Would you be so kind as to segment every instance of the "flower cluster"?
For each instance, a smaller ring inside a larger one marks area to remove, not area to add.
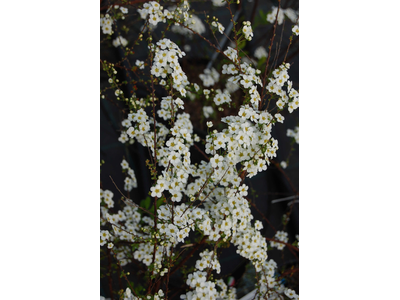
[[[139,66],[139,69],[144,69],[145,67],[145,63],[143,61],[137,60],[136,60],[135,64],[138,68]]]
[[[278,7],[273,6],[271,11],[267,16],[266,20],[271,23],[274,23],[277,19],[278,23],[278,26],[282,24],[285,17],[286,16],[291,22],[296,23],[298,19],[298,11],[296,11],[290,8],[285,9],[281,8],[279,8],[279,13],[278,11]]]
[[[205,33],[206,29],[203,23],[200,18],[195,15],[190,15],[189,17],[184,19],[182,22],[183,26],[174,24],[171,29],[173,32],[192,37],[193,33],[192,30],[197,33],[201,34]],[[189,28],[187,28],[183,27],[185,26]]]
[[[114,39],[112,43],[114,47],[117,47],[121,45],[124,47],[128,44],[128,42],[124,37],[120,36],[118,36],[118,37]]]
[[[283,285],[282,281],[278,279],[277,273],[277,269],[278,265],[274,260],[271,259],[264,262],[262,266],[261,276],[258,282],[260,285],[257,293],[253,299],[257,300],[266,299],[276,300],[280,299],[284,299],[283,294],[287,295],[291,299],[298,299],[298,295],[292,290],[287,288]]]
[[[279,250],[282,250],[285,246],[285,244],[283,244],[288,242],[288,233],[283,231],[277,231],[274,237],[275,240],[280,241],[280,242],[271,241],[270,245],[272,246],[270,247],[275,247]],[[284,243],[279,243],[282,242]]]
[[[123,296],[124,297],[119,299],[126,300],[147,300],[150,298],[146,297],[138,297],[133,295],[131,289],[128,287],[124,293]],[[165,295],[161,288],[153,297],[152,299],[155,300],[161,300],[165,299],[164,296]]]
[[[107,230],[101,230],[100,233],[100,246],[102,246],[106,244],[106,243],[110,238],[111,237],[109,231]]]
[[[211,23],[212,26],[217,27],[219,32],[222,34],[223,34],[225,29],[223,25],[221,23],[214,21]]]
[[[246,40],[251,41],[253,36],[253,32],[252,30],[251,23],[248,21],[244,21],[243,24],[244,25],[242,29],[243,34],[244,33]]]
[[[174,117],[178,109],[179,108],[183,109],[184,107],[184,102],[179,97],[175,99],[174,100],[171,96],[167,96],[162,98],[161,105],[161,109],[157,111],[157,113],[159,117],[164,119],[165,120],[171,119],[171,117]]]
[[[131,191],[132,189],[137,187],[137,180],[133,169],[130,168],[128,162],[125,160],[124,159],[121,163],[121,165],[123,169],[129,176],[126,177],[124,181],[125,185],[124,186],[124,190],[127,191]]]
[[[199,34],[203,34],[206,30],[204,25],[200,19],[195,15],[190,15],[188,11],[190,7],[189,2],[185,0],[178,6],[173,6],[169,7],[163,11],[163,8],[158,2],[152,1],[144,4],[142,9],[137,9],[142,19],[148,19],[150,24],[154,27],[160,22],[165,23],[167,19],[175,21],[175,24],[171,27],[171,31],[185,35],[191,36],[193,31]]]
[[[289,78],[289,63],[284,63],[270,73],[262,71],[263,64],[254,60],[244,57],[237,44],[227,46],[223,54],[225,61],[204,70],[199,76],[201,84],[190,83],[178,60],[186,55],[164,32],[150,31],[148,40],[148,58],[136,61],[132,69],[136,75],[141,71],[150,73],[149,80],[144,76],[137,81],[148,85],[147,95],[139,99],[133,90],[130,98],[126,98],[115,76],[109,74],[109,81],[118,100],[125,101],[128,106],[127,115],[121,124],[120,143],[138,143],[148,148],[151,159],[146,161],[153,181],[147,196],[140,206],[125,197],[121,200],[125,205],[114,207],[113,192],[101,189],[101,217],[100,246],[114,256],[121,267],[135,261],[148,267],[151,295],[136,297],[128,287],[121,295],[124,300],[153,299],[164,299],[164,292],[155,284],[175,271],[173,265],[177,260],[176,249],[203,246],[197,253],[198,258],[190,270],[183,272],[187,290],[180,297],[187,300],[198,299],[236,299],[236,289],[228,287],[222,279],[215,279],[213,273],[221,273],[218,248],[234,245],[237,253],[251,262],[257,273],[257,296],[253,299],[283,299],[283,295],[292,299],[298,299],[298,294],[284,286],[277,274],[277,264],[272,260],[268,260],[267,247],[271,246],[283,250],[288,240],[288,233],[279,230],[269,245],[262,233],[263,223],[259,220],[255,220],[250,208],[250,190],[245,178],[251,178],[267,169],[271,161],[277,156],[278,140],[272,136],[274,126],[285,121],[285,107],[291,114],[299,105],[299,95]],[[206,31],[204,25],[196,15],[192,15],[188,1],[184,0],[177,5],[165,9],[156,1],[145,2],[137,11],[147,27],[154,27],[161,23],[167,23],[169,30],[194,37],[193,33],[202,34]],[[199,118],[208,128],[202,139],[204,150],[193,143],[201,141],[195,133],[188,109],[191,102],[185,99],[205,101],[198,112],[205,114]],[[126,160],[122,159],[121,166],[125,175],[124,190],[129,192],[138,185],[135,173]],[[237,110],[213,122],[204,119],[215,117],[213,106],[222,112],[225,108],[224,103]],[[240,40],[252,41],[253,31],[250,22],[244,21]],[[103,33],[112,34],[113,19],[108,14],[101,19]],[[193,145],[208,159],[192,164],[191,150]],[[285,15],[292,20],[297,17],[297,13],[289,9],[281,9],[278,15],[278,24]],[[265,47],[258,47],[254,52],[254,57],[260,60],[268,56]],[[125,47],[128,41],[119,35],[113,42],[114,47]],[[211,25],[223,34],[225,29],[215,16]],[[292,137],[298,142],[298,128],[287,130],[287,136]],[[232,5],[225,0],[212,0],[214,6]],[[269,110],[265,104],[270,98],[277,105]],[[232,94],[240,89],[241,102],[236,102],[239,93]],[[128,13],[127,9],[120,7],[121,13]],[[297,24],[292,31],[298,35]]]
[[[104,192],[101,188],[100,193],[100,201],[104,203],[107,208],[111,208],[114,207],[113,195],[112,191],[108,190],[104,190]]]
[[[213,99],[214,103],[218,106],[224,103],[228,103],[231,102],[231,96],[230,94],[227,90],[223,91],[219,90],[221,89],[217,89],[216,92],[216,94]]]
[[[186,55],[175,43],[168,39],[165,38],[157,42],[156,46],[150,47],[150,50],[154,51],[155,55],[152,67],[151,68],[151,74],[157,77],[165,79],[169,74],[172,79],[173,83],[173,88],[178,91],[179,91],[182,96],[186,96],[186,87],[189,83],[187,77],[185,73],[182,69],[178,61],[178,58],[181,58]]]
[[[114,23],[114,21],[110,15],[109,13],[111,9],[115,9],[116,11],[119,7],[120,11],[124,14],[126,14],[128,13],[128,9],[124,7],[120,7],[119,5],[113,5],[115,6],[111,6],[107,11],[106,15],[100,19],[100,25],[102,29],[103,34],[105,34],[112,35],[113,33],[112,27]],[[120,17],[123,19],[124,17],[125,16]]]
[[[208,87],[213,86],[219,80],[220,76],[218,72],[217,72],[215,68],[210,68],[212,69],[206,69],[202,72],[205,74],[200,74],[199,77],[202,81],[203,82],[203,86]]]
[[[217,256],[216,252],[211,252],[207,249],[200,253],[200,259],[196,261],[195,267],[196,269],[201,271],[205,269],[211,269],[215,270],[219,274],[221,270],[221,267],[219,261],[217,260]]]
[[[213,113],[214,111],[212,107],[213,106],[204,106],[203,109],[203,113],[205,117],[205,118],[209,118]]]
[[[166,22],[166,18],[170,15],[166,13],[169,11],[163,13],[162,11],[163,7],[157,2],[155,1],[151,1],[143,4],[143,8],[137,10],[139,13],[142,19],[146,19],[148,18],[150,25],[151,23],[154,27],[155,26],[160,22]]]
[[[112,35],[113,31],[112,29],[113,21],[113,20],[108,13],[107,15],[106,13],[105,17],[101,18],[101,26],[103,34],[105,34]]]
[[[265,49],[264,47],[260,46],[256,48],[254,52],[254,56],[255,58],[260,59],[264,57],[267,57],[268,55],[268,54]]]
[[[186,284],[194,290],[190,291],[185,294],[181,295],[180,298],[186,300],[200,300],[205,299],[214,300],[218,299],[223,300],[236,299],[236,289],[227,287],[223,280],[218,280],[215,282],[207,280],[207,273],[202,271],[196,271],[189,274],[187,279]]]
[[[299,141],[299,127],[296,126],[294,129],[287,129],[287,134],[285,134],[289,137],[293,137],[298,145]]]
[[[291,65],[287,63],[283,64],[273,71],[274,79],[271,79],[267,87],[268,91],[280,97],[276,103],[277,107],[281,110],[287,106],[289,112],[291,113],[298,108],[299,104],[299,95],[297,91],[292,87],[292,82],[288,80],[289,78],[288,71]],[[286,86],[287,90],[282,89]]]

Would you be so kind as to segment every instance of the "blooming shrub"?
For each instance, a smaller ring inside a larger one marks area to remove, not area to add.
[[[106,14],[101,16],[101,37],[123,53],[122,61],[117,64],[102,60],[102,70],[108,74],[109,89],[113,90],[113,95],[125,108],[118,142],[129,145],[136,142],[149,150],[149,158],[146,163],[153,182],[146,199],[139,204],[126,195],[140,188],[135,171],[122,156],[120,167],[125,175],[121,204],[117,206],[113,191],[101,188],[101,220],[100,243],[102,255],[115,258],[115,266],[124,282],[119,299],[171,299],[178,293],[181,299],[236,299],[236,289],[217,276],[221,271],[218,250],[233,245],[237,253],[253,265],[257,273],[256,284],[257,290],[256,299],[298,299],[296,292],[284,285],[276,262],[268,257],[268,248],[299,250],[296,241],[291,245],[286,231],[280,229],[271,239],[262,235],[263,223],[253,217],[249,195],[250,190],[245,180],[267,170],[277,156],[278,141],[274,136],[274,127],[285,123],[286,116],[294,112],[299,106],[299,94],[289,76],[291,64],[285,60],[293,38],[298,36],[298,14],[293,9],[273,8],[263,21],[274,23],[270,47],[258,46],[251,59],[244,49],[247,42],[254,41],[255,32],[249,20],[234,22],[233,10],[240,1],[213,1],[209,3],[210,11],[224,10],[229,12],[234,25],[231,33],[215,17],[203,16],[191,7],[192,3],[186,0],[171,2],[147,1],[143,3],[122,1],[117,5],[109,5]],[[219,55],[220,61],[214,63],[214,67],[200,67],[196,77],[186,72],[182,60],[187,54],[181,44],[181,38],[205,41],[208,46]],[[293,24],[289,43],[283,61],[270,57],[276,29],[286,16]],[[129,17],[142,24],[132,40],[122,34],[120,21]],[[194,132],[193,118],[188,109],[193,103],[200,103],[199,122],[208,131],[204,137]],[[168,282],[178,270],[185,285],[184,291],[173,291]],[[128,277],[137,264],[142,267],[140,284]],[[133,72],[134,76],[125,82],[119,82],[119,70]],[[229,38],[231,44],[223,48],[218,43],[217,33]],[[206,159],[197,164],[192,161],[192,151],[199,151]],[[146,45],[146,58],[133,58],[137,48]],[[298,142],[298,128],[287,130],[287,136]],[[146,91],[146,97],[140,97],[137,93],[139,83]],[[191,265],[184,267],[189,258],[195,259]],[[282,161],[281,166],[286,168],[289,161]],[[285,215],[283,229],[289,218]],[[226,109],[233,112],[222,116]],[[211,42],[210,34],[217,41]],[[100,97],[105,98],[106,89]],[[197,145],[203,143],[203,150]]]

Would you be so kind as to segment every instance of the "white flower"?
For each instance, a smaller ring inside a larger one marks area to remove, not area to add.
[[[211,71],[210,69],[206,69],[204,70],[204,74],[200,74],[199,77],[203,82],[203,85],[206,87],[212,86],[217,82],[218,82],[220,76],[218,72],[214,69],[216,68],[211,68]]]
[[[100,233],[100,235],[103,240],[108,240],[110,238],[110,234],[108,230],[102,230]]]
[[[226,3],[226,1],[224,0],[212,0],[213,5],[219,7],[224,6]]]
[[[276,19],[276,16],[278,11],[278,7],[272,7],[272,11],[269,15],[268,13],[266,20],[271,23],[274,23]],[[281,25],[283,23],[284,17],[284,9],[280,8],[279,11],[277,19],[278,19],[278,25]]]
[[[108,34],[111,35],[112,33],[112,26],[110,25],[106,25],[102,27],[102,30],[104,34]]]
[[[124,169],[128,169],[129,168],[129,164],[128,163],[124,158],[121,163],[122,168]]]
[[[296,143],[299,143],[299,127],[295,127],[293,131],[292,129],[287,129],[287,134],[285,134],[289,137],[294,137],[296,141]]]
[[[284,9],[284,14],[289,18],[291,22],[295,23],[297,21],[298,15],[298,10],[297,12],[290,8],[286,8],[288,9]]]
[[[205,118],[209,118],[213,112],[214,112],[212,107],[210,106],[204,106],[203,109],[203,113],[205,117]]]
[[[240,82],[244,88],[248,88],[252,86],[253,85],[252,80],[252,76],[242,75],[242,79],[243,78]]]
[[[286,296],[287,296],[291,299],[294,299],[297,295],[294,290],[293,290],[286,288],[285,288],[284,292]]]
[[[115,39],[114,39],[112,43],[114,47],[117,47],[121,45],[124,47],[128,44],[128,42],[124,37],[120,36]]]
[[[250,22],[249,21],[245,21],[243,22],[244,24],[244,28],[243,26],[242,30],[244,34],[246,39],[249,41],[252,39],[253,35],[253,33]]]
[[[207,127],[211,128],[213,125],[214,124],[210,121],[209,121],[205,124],[207,124]]]
[[[129,13],[128,12],[128,9],[124,7],[120,7],[121,12],[125,14]]]
[[[179,98],[178,98],[174,100],[174,102],[180,109],[184,109],[184,105],[183,107],[184,102]]]
[[[166,231],[166,234],[169,236],[173,236],[173,237],[177,235],[179,231],[177,227],[176,226],[172,224],[168,224]]]
[[[261,230],[263,227],[262,222],[261,222],[258,220],[254,222],[256,223],[254,224],[256,229],[259,230]]]
[[[216,155],[214,157],[210,159],[210,162],[213,168],[222,167],[224,159],[223,157],[218,154],[214,154]]]
[[[220,23],[218,23],[218,29],[221,34],[223,34],[225,29],[223,25]]]
[[[160,186],[159,185],[155,185],[157,186],[154,186],[150,188],[151,192],[151,195],[152,197],[156,197],[160,198],[162,194],[162,190]]]
[[[264,57],[267,57],[268,55],[268,54],[265,49],[265,48],[261,46],[257,48],[256,49],[254,53],[254,57],[258,59],[260,59]]]
[[[224,54],[229,57],[232,61],[237,62],[238,62],[238,54],[237,50],[236,50],[233,48],[229,46],[228,45],[227,50],[224,51]]]
[[[231,98],[229,93],[223,93],[219,90],[217,90],[217,94],[215,96],[213,100],[217,106],[223,103],[227,103],[231,102]]]
[[[212,26],[217,27],[219,32],[222,34],[223,34],[225,29],[223,25],[221,23],[214,21],[211,23]]]
[[[130,127],[127,131],[126,133],[132,138],[136,136],[137,132],[138,133],[134,127]]]
[[[299,33],[299,27],[300,26],[296,25],[292,28],[292,32],[296,34],[298,37]]]
[[[186,14],[188,18],[184,19],[184,20],[183,24],[191,29],[191,30],[185,28],[179,25],[173,25],[171,29],[173,32],[189,36],[189,37],[193,35],[192,30],[197,33],[201,35],[202,34],[206,31],[206,29],[203,23],[200,18],[195,15],[191,15],[190,18],[187,12],[183,13]]]
[[[274,114],[276,115],[274,116],[277,121],[278,122],[283,123],[284,119],[284,118],[280,113],[276,113],[278,114]]]
[[[144,67],[144,62],[139,60],[136,60],[135,65],[139,67],[139,69],[144,69],[145,65]]]

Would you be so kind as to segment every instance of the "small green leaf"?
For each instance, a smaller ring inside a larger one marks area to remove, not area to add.
[[[161,198],[157,200],[157,209],[163,204],[164,200],[165,199]]]
[[[131,245],[132,251],[133,253],[137,248],[138,250],[139,245],[140,244],[133,244]]]
[[[258,69],[265,69],[263,68],[265,65],[267,57],[266,59],[266,57],[262,57],[258,62]]]
[[[151,204],[151,199],[148,195],[146,198],[147,199],[145,199],[140,202],[140,206],[146,209],[149,209]]]

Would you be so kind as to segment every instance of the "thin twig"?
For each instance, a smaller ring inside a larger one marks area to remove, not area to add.
[[[126,201],[122,199],[122,201],[126,204],[130,206],[133,206],[138,208],[146,212],[154,217],[154,214],[147,210],[136,204],[128,198],[122,193],[114,181],[111,176],[109,176],[113,183],[117,189],[121,194],[121,195],[127,199],[128,199],[131,201]]]
[[[246,197],[245,197],[254,208],[259,212],[261,216],[268,224],[275,232],[276,234],[277,230],[275,228],[269,221],[265,216],[257,207],[257,206]]]
[[[276,20],[275,20],[273,33],[270,44],[269,49],[269,51],[267,59],[267,63],[264,71],[262,91],[261,98],[259,105],[260,108],[262,108],[264,99],[265,83],[267,76],[266,76],[272,49],[273,43],[275,36],[276,29],[278,21],[278,16],[280,9],[280,0],[278,0],[279,2],[278,8],[276,16]]]

